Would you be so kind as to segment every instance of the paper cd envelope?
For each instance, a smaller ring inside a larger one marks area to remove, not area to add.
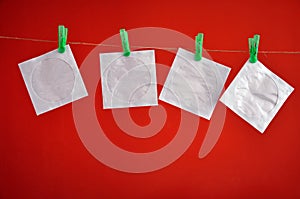
[[[280,108],[294,89],[284,81],[264,66],[261,62],[251,63],[247,61],[242,68],[230,85],[223,95],[220,100],[228,107],[262,133],[263,133]]]
[[[142,51],[137,51],[131,52],[130,56],[126,57],[121,52],[109,53],[100,53],[100,65],[102,89],[103,103],[103,109],[134,107],[145,106],[153,106],[158,105],[157,97],[157,93],[155,59],[154,50],[144,50]]]
[[[194,53],[192,53],[183,49],[179,48],[161,93],[159,99],[187,111],[209,120],[211,117],[214,109],[221,93],[222,89],[230,71],[230,68],[203,57],[200,61],[194,61]]]
[[[67,45],[65,53],[59,53],[57,49],[35,58],[29,60],[19,64],[20,69],[32,102],[36,113],[38,115],[54,109],[79,99],[88,95],[83,81],[69,45]]]

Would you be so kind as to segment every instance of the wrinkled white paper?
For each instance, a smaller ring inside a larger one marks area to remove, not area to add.
[[[186,50],[179,48],[161,93],[159,99],[182,109],[192,113],[209,120],[211,117],[214,109],[221,93],[222,89],[230,71],[230,68],[203,57],[200,61],[194,61],[194,54]]]
[[[221,98],[220,100],[227,106],[259,131],[263,133],[283,104],[294,89],[288,84],[264,66],[261,62],[251,63],[248,60],[232,82]]]
[[[54,50],[38,57],[31,59],[19,64],[19,67],[21,72],[28,91],[36,113],[38,115],[54,109],[79,99],[88,95],[73,55],[69,45],[67,45],[65,53],[60,53],[56,50]]]
[[[144,50],[142,51],[137,51],[131,52],[130,56],[126,57],[121,52],[111,53],[100,53],[100,66],[102,87],[103,103],[103,109],[145,106],[151,106],[158,105],[157,97],[156,76],[155,59],[154,50]]]

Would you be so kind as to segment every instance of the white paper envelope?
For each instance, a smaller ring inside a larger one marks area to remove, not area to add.
[[[214,109],[221,93],[222,89],[230,71],[230,68],[203,57],[200,61],[194,61],[194,54],[186,50],[179,48],[161,93],[159,99],[182,109],[192,113],[209,120],[211,117]]]
[[[109,53],[100,53],[100,65],[102,89],[103,103],[103,108],[105,109],[130,107],[149,106],[153,106],[158,105],[157,94],[155,59],[154,50],[145,50],[141,51],[137,51],[131,52],[130,56],[126,57],[121,52]]]
[[[21,72],[28,91],[36,113],[38,115],[54,109],[79,99],[88,95],[84,83],[82,79],[77,65],[69,45],[67,45],[65,53],[59,53],[57,49],[35,58],[31,59],[19,64],[19,67]]]
[[[264,66],[261,62],[251,63],[250,64],[249,59],[244,65],[232,82],[221,98],[220,101],[258,130],[263,133],[283,104],[294,89],[288,84]]]

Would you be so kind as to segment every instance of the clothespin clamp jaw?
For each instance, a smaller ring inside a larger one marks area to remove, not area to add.
[[[248,40],[249,44],[249,49],[250,57],[249,61],[252,63],[253,63],[257,62],[258,58],[257,57],[258,53],[258,49],[259,43],[260,35],[256,34],[253,38],[249,38]]]
[[[204,34],[202,33],[198,33],[198,34],[195,38],[195,57],[194,57],[196,61],[200,61],[202,58],[203,41]]]
[[[63,26],[64,25],[59,25],[58,28],[58,52],[60,53],[64,53],[66,49],[66,43],[67,39],[68,29]]]
[[[130,50],[128,38],[128,34],[125,29],[120,29],[120,33],[121,39],[123,50],[123,55],[127,57],[130,55]]]

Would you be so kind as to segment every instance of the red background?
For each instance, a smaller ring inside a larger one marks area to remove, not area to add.
[[[206,158],[198,160],[198,152],[203,140],[209,122],[201,118],[198,134],[188,151],[174,163],[161,170],[144,174],[132,174],[120,172],[105,166],[90,155],[81,142],[74,125],[72,114],[72,103],[37,117],[34,110],[18,67],[19,63],[57,48],[57,44],[5,39],[0,39],[1,93],[0,158],[0,198],[163,198],[300,198],[300,128],[299,117],[300,107],[298,90],[300,85],[299,70],[300,54],[259,54],[259,59],[274,72],[293,86],[295,90],[266,130],[262,135],[238,116],[228,109],[224,128],[218,143]],[[219,1],[165,1],[63,1],[0,1],[0,35],[55,40],[57,39],[57,25],[62,24],[69,28],[68,41],[81,41],[98,43],[115,34],[123,27],[127,29],[152,26],[172,29],[188,35],[193,38],[199,31],[204,33],[204,49],[231,49],[248,50],[247,38],[256,33],[261,35],[259,50],[290,51],[300,51],[299,1],[231,1],[227,2]],[[210,54],[215,61],[230,66],[232,70],[226,83],[227,87],[248,57],[248,53],[237,53],[211,52]],[[172,138],[178,115],[169,114],[167,124],[167,131],[161,132],[160,143],[166,143]],[[81,45],[71,45],[76,60],[79,66],[94,47]],[[144,125],[148,122],[147,108],[138,108],[131,111],[134,118],[138,124]],[[127,142],[138,143],[138,139],[133,141],[128,138],[111,135],[114,142],[122,147],[139,151],[138,147],[129,146]],[[111,116],[111,112],[98,110],[107,117],[102,123],[108,131],[113,130],[121,136]],[[175,108],[161,102],[168,112],[180,112]],[[159,143],[153,143],[153,150],[157,147],[162,147]],[[164,61],[171,65],[173,56]],[[147,144],[146,150],[151,150],[151,144]],[[100,95],[97,102],[101,103]]]

